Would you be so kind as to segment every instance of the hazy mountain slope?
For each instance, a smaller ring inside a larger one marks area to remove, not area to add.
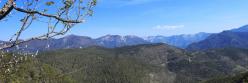
[[[33,40],[29,42],[24,43],[18,46],[18,48],[14,48],[11,50],[16,50],[20,51],[20,50],[32,52],[35,52],[39,50],[39,51],[52,50],[60,49],[73,48],[83,48],[91,46],[96,46],[96,44],[94,40],[89,37],[81,36],[71,35],[69,35],[62,38],[58,39],[41,40]]]
[[[242,48],[248,48],[248,42],[247,44],[248,38],[248,25],[244,26],[243,26],[239,28],[226,31],[220,32],[222,33],[214,34],[212,35],[207,38],[206,39],[196,43],[194,43],[188,46],[187,49],[192,50],[202,50],[218,48],[225,48],[229,47]]]
[[[5,42],[0,40],[0,46],[3,46]]]
[[[108,35],[93,39],[89,37],[84,36],[70,35],[58,39],[38,40],[33,40],[29,42],[16,46],[16,48],[9,49],[12,50],[21,51],[19,50],[25,51],[32,52],[50,50],[62,49],[75,48],[82,48],[94,46],[100,46],[108,48],[113,48],[125,46],[129,46],[142,44],[157,43],[164,43],[172,45],[177,47],[184,48],[190,44],[194,42],[197,42],[204,39],[211,34],[208,33],[197,33],[199,34],[191,35],[179,35],[166,37],[164,36],[151,36],[146,38],[142,38],[137,36],[126,35],[128,36],[112,35]],[[0,41],[0,45],[2,45],[7,42]]]
[[[4,42],[5,41],[1,41],[0,39],[0,44],[3,44]]]
[[[148,41],[154,43],[167,43],[167,44],[182,48],[184,48],[188,46],[188,45],[193,43],[196,42],[203,40],[209,36],[211,34],[209,33],[196,33],[198,34],[188,35],[182,35],[168,36],[169,37],[163,36],[151,36],[145,39]]]
[[[40,51],[53,50],[60,49],[77,48],[84,48],[94,46],[100,46],[108,48],[114,48],[118,47],[136,45],[142,44],[146,44],[150,43],[141,38],[136,36],[128,36],[110,35],[105,36],[95,39],[93,39],[89,37],[83,36],[69,35],[58,39],[40,40],[33,40],[29,42],[24,43],[15,47],[9,50],[20,51],[24,51],[33,52]]]
[[[217,34],[215,34],[210,36],[206,39],[197,43],[192,43],[194,44],[189,45],[187,49],[192,50],[202,50],[218,48],[237,47],[235,48],[247,48],[248,46],[248,32],[236,32],[227,31]]]
[[[232,32],[248,32],[248,25],[246,25],[242,26],[242,27],[230,30]]]

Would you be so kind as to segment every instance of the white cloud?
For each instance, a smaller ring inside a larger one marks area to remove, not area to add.
[[[158,30],[174,30],[179,29],[185,27],[184,25],[158,25],[154,27],[153,28],[153,29]]]

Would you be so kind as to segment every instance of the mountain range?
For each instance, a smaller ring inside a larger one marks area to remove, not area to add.
[[[199,34],[191,35],[184,35],[166,36],[152,36],[146,37],[144,38],[132,35],[123,36],[117,35],[108,35],[104,36],[94,39],[86,36],[68,35],[64,37],[58,39],[38,40],[33,40],[29,42],[19,45],[18,48],[10,49],[13,50],[19,50],[28,51],[47,50],[63,49],[70,48],[83,48],[93,46],[100,46],[108,48],[114,48],[119,47],[136,45],[143,44],[162,43],[164,43],[175,46],[180,48],[184,48],[191,43],[200,41],[204,39],[210,35],[209,33],[197,33]]]
[[[97,45],[109,48],[113,48],[117,47],[128,46],[142,44],[146,44],[151,43],[147,41],[140,37],[136,36],[130,36],[132,35],[127,36],[113,35],[107,35],[96,39],[95,38],[95,42],[97,43]]]
[[[220,33],[214,34],[213,34],[205,39],[199,42],[193,43],[186,48],[189,50],[204,50],[208,49],[223,48],[227,48],[231,47],[238,48],[248,48],[248,25],[246,25],[239,28],[230,30],[228,30],[224,31]]]
[[[39,40],[35,40],[19,45],[17,49],[10,49],[13,50],[20,50],[20,49],[25,51],[50,50],[60,49],[75,48],[82,48],[94,46],[100,46],[108,48],[113,48],[127,46],[138,45],[143,44],[164,43],[181,48],[191,50],[204,50],[218,48],[226,48],[230,47],[241,48],[248,48],[248,25],[238,28],[224,31],[220,33],[216,33],[212,34],[208,33],[203,33],[203,32],[191,35],[184,35],[164,36],[152,36],[144,37],[144,38],[132,35],[123,36],[117,35],[108,35],[97,38],[94,39],[86,36],[69,35],[58,39]],[[0,41],[0,46],[4,44],[4,41]]]
[[[146,40],[152,43],[164,43],[175,46],[181,48],[185,48],[190,44],[204,40],[206,38],[212,34],[208,33],[200,32],[200,33],[188,35],[186,34],[180,35],[168,36],[170,37],[162,36],[150,36],[146,38]]]

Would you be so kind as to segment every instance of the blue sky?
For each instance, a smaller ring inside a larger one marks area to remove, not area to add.
[[[236,28],[248,24],[248,0],[98,0],[98,4],[95,9],[95,13],[93,17],[88,18],[86,23],[78,25],[71,30],[68,34],[72,34],[88,36],[95,38],[101,36],[109,34],[128,35],[135,35],[143,37],[146,36],[163,35],[167,36],[171,35],[184,34],[192,34],[200,32],[207,32],[214,33],[229,29]],[[0,33],[0,39],[5,40],[9,38],[18,28],[18,24],[13,22],[16,21],[12,19],[12,21],[4,22],[0,23],[1,27],[0,28],[1,31],[5,31]],[[27,31],[23,34],[22,38],[27,38],[41,32],[40,28],[45,27],[38,24],[35,25],[35,30],[31,31]]]

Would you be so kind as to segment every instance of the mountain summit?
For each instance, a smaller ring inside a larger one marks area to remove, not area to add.
[[[99,46],[101,46],[111,48],[124,46],[135,45],[141,44],[145,44],[150,43],[141,38],[136,36],[130,36],[132,35],[127,36],[113,35],[107,35],[96,39],[95,40]]]

